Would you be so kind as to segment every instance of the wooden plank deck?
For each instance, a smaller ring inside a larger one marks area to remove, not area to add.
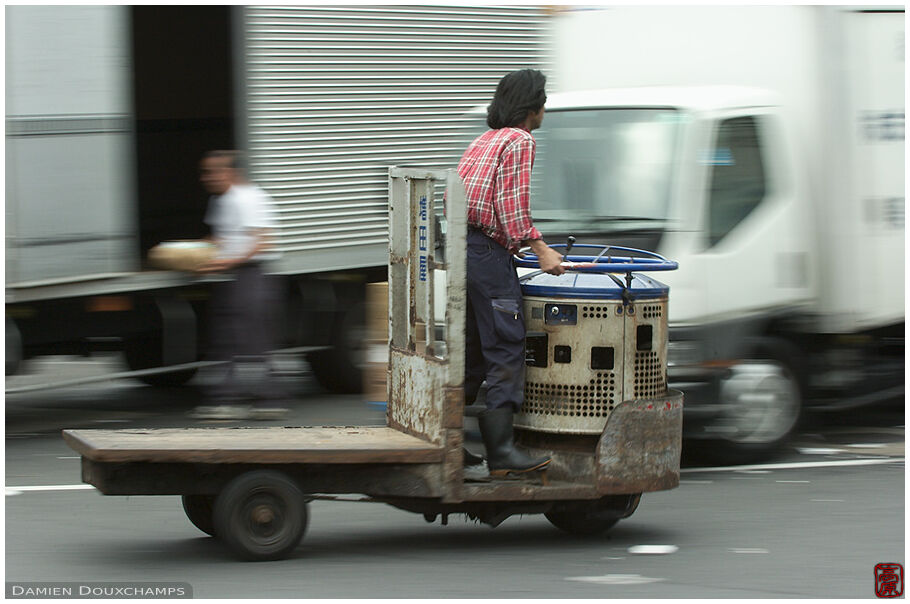
[[[62,437],[70,447],[86,458],[98,462],[220,463],[309,463],[332,464],[381,463],[442,463],[444,449],[389,427],[269,427],[265,428],[205,428],[106,430],[65,430]]]

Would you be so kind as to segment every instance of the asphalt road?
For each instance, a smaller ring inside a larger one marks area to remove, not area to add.
[[[106,497],[80,483],[79,460],[58,435],[61,428],[220,425],[192,420],[186,414],[199,400],[197,388],[158,390],[122,381],[7,397],[6,422],[6,578],[8,582],[63,581],[189,582],[196,598],[386,598],[784,598],[789,597],[874,598],[874,566],[881,562],[904,562],[904,427],[902,410],[892,408],[811,419],[802,434],[773,463],[751,468],[706,468],[688,463],[679,489],[645,495],[637,512],[599,539],[583,539],[560,533],[542,516],[512,517],[495,529],[452,515],[447,526],[426,523],[422,516],[374,503],[316,501],[310,504],[310,526],[301,544],[288,561],[242,564],[228,555],[217,540],[200,533],[185,517],[178,497]],[[384,423],[383,410],[358,398],[327,395],[304,373],[288,371],[285,385],[297,400],[291,417],[278,425],[368,425]],[[656,554],[635,553],[642,546],[661,546]],[[49,370],[60,373],[77,370],[63,365]]]

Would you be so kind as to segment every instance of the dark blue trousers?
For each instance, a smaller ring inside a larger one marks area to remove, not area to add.
[[[524,399],[525,353],[525,325],[520,284],[509,251],[477,229],[469,227],[467,237],[467,291],[465,396],[467,404],[473,402],[483,381],[487,381],[486,408],[491,409],[511,406],[514,412],[519,410]]]

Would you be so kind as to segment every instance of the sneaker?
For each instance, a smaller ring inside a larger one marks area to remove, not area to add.
[[[249,419],[262,421],[284,419],[289,413],[289,409],[278,407],[259,407],[255,406],[249,409]]]
[[[463,475],[465,481],[486,481],[490,479],[489,468],[485,459],[481,463],[464,466]]]
[[[242,405],[218,405],[214,406],[203,406],[197,407],[190,413],[190,417],[197,419],[208,420],[238,420],[247,419],[250,415],[250,407]]]

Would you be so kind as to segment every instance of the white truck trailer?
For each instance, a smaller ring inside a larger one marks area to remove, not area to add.
[[[904,9],[803,6],[746,7],[669,7],[568,8],[555,18],[552,82],[560,92],[549,96],[544,127],[535,133],[538,143],[533,209],[535,221],[551,243],[563,236],[653,250],[679,261],[680,269],[666,278],[671,288],[669,383],[686,393],[685,436],[715,441],[709,449],[725,460],[754,458],[769,453],[790,435],[804,407],[843,408],[899,397],[904,393]]]
[[[71,354],[112,347],[124,349],[129,366],[148,382],[177,383],[192,375],[203,347],[209,280],[146,267],[147,250],[163,240],[200,238],[207,197],[198,182],[198,163],[205,150],[236,147],[248,151],[252,176],[276,200],[282,258],[275,271],[283,276],[287,293],[282,348],[310,351],[310,361],[321,382],[335,390],[359,389],[364,283],[386,279],[388,165],[451,166],[462,152],[461,132],[466,110],[490,97],[499,78],[509,70],[542,64],[548,19],[540,9],[524,7],[342,6],[6,6],[6,373],[15,372],[21,360],[40,354]]]

